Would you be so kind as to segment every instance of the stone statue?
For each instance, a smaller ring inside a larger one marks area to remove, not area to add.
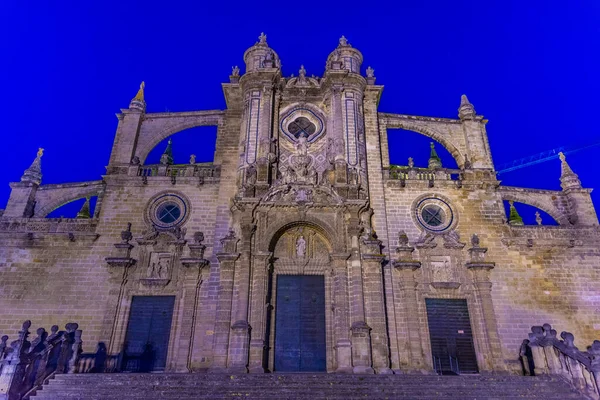
[[[542,225],[542,219],[540,214],[539,211],[536,211],[535,214],[535,219],[538,225]]]
[[[297,239],[296,246],[296,253],[297,257],[302,258],[304,258],[306,253],[306,242],[303,236],[302,235]]]
[[[340,39],[339,40],[339,45],[342,46],[348,46],[348,43],[346,37],[342,35]]]
[[[296,149],[299,155],[306,156],[308,151],[308,147],[310,146],[307,140],[307,136],[306,133],[302,132],[298,138],[298,142],[296,145]]]
[[[408,160],[408,164],[409,168],[413,168],[414,166],[414,161],[412,157],[409,157]]]
[[[301,78],[305,78],[306,76],[306,71],[303,65],[301,65],[299,72],[299,77]]]
[[[477,234],[473,234],[471,238],[471,243],[473,247],[479,247],[480,243],[480,240]]]
[[[239,74],[240,70],[238,66],[234,66],[233,68],[232,66],[232,73],[231,75],[235,77],[239,77]]]
[[[195,154],[191,154],[190,157],[190,161],[188,162],[192,165],[196,163],[196,156]]]
[[[203,232],[199,231],[197,232],[195,232],[193,236],[194,238],[194,242],[198,244],[202,244],[205,239]]]
[[[409,242],[409,239],[407,235],[404,231],[400,231],[399,234],[399,246],[402,247],[407,247]]]
[[[264,44],[266,44],[266,41],[267,37],[262,31],[259,37],[259,43]]]
[[[273,53],[272,51],[268,51],[265,58],[265,61],[272,61],[273,59]]]
[[[375,70],[371,67],[370,66],[366,69],[366,73],[367,77],[372,78],[374,77],[374,72]]]

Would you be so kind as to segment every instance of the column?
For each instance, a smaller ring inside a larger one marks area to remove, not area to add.
[[[228,371],[239,373],[248,373],[248,364],[250,332],[251,327],[248,321],[249,291],[250,287],[250,255],[251,237],[256,226],[252,224],[242,224],[242,248],[241,255],[234,272],[234,280],[232,306],[231,335],[229,348],[228,367]]]
[[[494,263],[486,262],[480,262],[478,263],[467,263],[467,267],[472,273],[475,292],[478,302],[481,306],[481,311],[483,318],[487,340],[484,347],[488,351],[482,356],[485,361],[485,365],[481,366],[481,370],[504,370],[505,368],[502,359],[500,341],[497,329],[497,323],[493,305],[491,292],[492,284],[490,281],[489,274],[494,267]]]
[[[194,242],[188,244],[189,252],[189,256],[180,258],[180,262],[185,269],[182,295],[183,319],[181,325],[181,334],[178,341],[179,355],[176,359],[176,372],[193,372],[193,346],[195,333],[196,319],[198,315],[198,310],[200,289],[202,281],[202,274],[203,268],[209,265],[209,261],[204,258],[204,253],[206,246],[202,244],[204,237],[203,232],[196,232],[194,235]]]
[[[365,316],[365,307],[364,286],[362,269],[358,244],[358,238],[362,230],[357,221],[353,221],[348,229],[348,234],[350,235],[352,246],[350,264],[350,307],[352,342],[352,364],[354,373],[375,373],[372,367],[371,346],[371,327],[367,324]]]
[[[220,287],[217,304],[214,341],[214,361],[211,370],[215,372],[219,372],[223,371],[227,368],[229,340],[231,324],[234,271],[236,260],[239,258],[240,254],[236,252],[238,240],[231,229],[228,235],[221,239],[222,251],[216,255],[219,262],[220,276]]]
[[[347,253],[336,253],[330,255],[334,282],[334,318],[335,344],[337,367],[336,372],[341,373],[353,373],[352,364],[351,343],[349,335],[350,328],[349,323],[348,294],[348,270],[347,261],[350,255]]]
[[[363,241],[362,262],[363,280],[367,322],[371,328],[371,337],[372,359],[373,367],[378,374],[391,374],[390,363],[390,357],[386,321],[384,291],[382,275],[382,263],[385,257],[381,252],[381,246],[382,242],[373,237]]]
[[[421,344],[419,314],[418,316],[417,282],[415,278],[416,271],[420,270],[421,262],[410,260],[402,261],[394,261],[394,267],[397,272],[399,289],[404,301],[403,305],[405,310],[408,338],[409,366],[409,370],[414,371],[425,370],[425,363],[423,357],[423,350]]]
[[[272,252],[261,252],[253,255],[252,270],[252,287],[250,305],[250,324],[252,327],[250,343],[249,360],[249,373],[264,373],[267,360],[264,360],[265,350],[268,345],[266,341],[268,327],[266,323],[268,308],[267,302],[266,304],[269,273],[272,260]]]

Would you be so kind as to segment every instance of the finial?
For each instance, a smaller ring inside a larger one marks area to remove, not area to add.
[[[441,160],[437,154],[436,149],[435,151],[435,146],[434,142],[430,142],[430,148],[431,148],[429,161],[428,162],[428,168],[431,169],[441,168],[442,166]]]
[[[86,199],[79,212],[77,213],[76,218],[81,219],[88,219],[91,217],[90,210],[90,198],[86,196]]]
[[[366,70],[366,74],[367,78],[366,77],[367,83],[367,84],[372,85],[374,84],[376,79],[374,75],[375,70],[370,66],[368,66]]]
[[[169,138],[167,146],[160,159],[160,163],[165,165],[169,165],[173,164],[172,143],[172,142],[171,138]]]
[[[42,175],[41,170],[41,158],[43,155],[44,149],[40,147],[37,152],[36,157],[28,169],[25,170],[21,178],[21,182],[28,182],[33,183],[38,185],[41,184]]]
[[[474,248],[478,248],[480,245],[480,240],[477,234],[473,234],[471,238],[471,243]]]
[[[138,109],[142,111],[145,111],[146,103],[145,104],[144,93],[145,83],[143,80],[140,85],[139,89],[135,97],[131,100],[129,108]]]
[[[566,157],[563,152],[559,152],[559,157],[561,161],[561,177],[560,175],[561,186],[563,190],[572,189],[581,189],[581,183],[579,179],[577,174],[574,173],[569,165],[566,160]]]
[[[238,83],[240,78],[240,73],[239,75],[240,70],[238,66],[232,66],[232,71],[230,77],[229,75],[230,81],[230,83]]]
[[[196,156],[195,154],[191,154],[190,157],[189,163],[192,165],[196,163]]]
[[[348,43],[348,42],[344,35],[343,34],[339,40],[339,47],[344,47],[349,46]]]
[[[409,157],[408,160],[408,164],[409,168],[413,168],[414,166],[414,161],[412,157]]]
[[[259,37],[259,43],[262,44],[266,44],[267,37],[262,31]]]
[[[476,113],[474,107],[469,101],[466,95],[462,94],[461,99],[460,106],[458,110],[459,111],[458,115],[461,120],[473,120],[476,115]]]
[[[368,66],[366,70],[366,73],[367,77],[372,77],[370,78],[374,77],[374,74],[375,70],[370,66]]]
[[[535,214],[535,218],[536,222],[538,225],[542,225],[542,219],[540,214],[539,211],[536,211]]]
[[[514,201],[510,200],[512,201],[509,201],[510,208],[509,219],[508,223],[511,225],[524,225],[522,218],[519,214],[514,205]]]

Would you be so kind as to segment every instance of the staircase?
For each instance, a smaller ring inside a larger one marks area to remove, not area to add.
[[[239,375],[217,374],[186,374],[164,373],[158,374],[115,373],[111,374],[58,374],[32,396],[34,400],[84,399],[89,400],[128,399],[142,400],[197,399],[307,399],[311,400],[332,399],[457,399],[463,400],[522,399],[584,399],[581,395],[571,390],[566,382],[558,378],[546,376],[535,377],[486,375],[455,376],[417,375],[351,375],[329,374],[249,374]]]

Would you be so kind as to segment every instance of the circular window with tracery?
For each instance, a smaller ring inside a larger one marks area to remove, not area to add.
[[[307,138],[316,132],[316,126],[311,121],[304,117],[299,117],[291,122],[288,126],[288,131],[297,138],[304,134]]]
[[[418,201],[415,208],[415,215],[419,224],[426,229],[433,232],[441,232],[450,228],[455,221],[454,214],[449,204],[444,200],[437,197],[427,197]]]
[[[167,193],[159,195],[152,199],[147,210],[146,216],[148,221],[159,229],[168,229],[183,224],[188,216],[189,207],[186,199],[179,195],[171,193]]]
[[[320,115],[323,114],[312,107],[305,105],[299,105],[283,112],[280,118],[280,129],[291,142],[297,143],[299,137],[304,136],[306,137],[308,142],[312,143],[322,136],[325,129],[324,118]]]

